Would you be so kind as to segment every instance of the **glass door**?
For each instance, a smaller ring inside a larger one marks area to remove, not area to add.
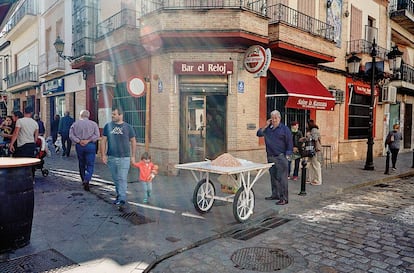
[[[205,160],[206,134],[205,122],[206,116],[205,110],[206,100],[206,96],[194,95],[188,95],[184,96],[182,105],[184,109],[183,110],[183,114],[181,115],[182,121],[181,125],[186,125],[182,126],[180,156],[182,162],[192,162],[201,161]]]

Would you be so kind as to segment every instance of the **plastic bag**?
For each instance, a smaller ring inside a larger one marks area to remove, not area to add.
[[[62,141],[61,136],[58,136],[54,144],[56,147],[55,151],[56,151],[57,154],[62,148]]]

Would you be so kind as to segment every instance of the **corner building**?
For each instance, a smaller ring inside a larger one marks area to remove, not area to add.
[[[51,119],[55,113],[68,109],[75,117],[82,108],[90,110],[92,119],[98,122],[100,129],[111,119],[111,108],[117,104],[125,110],[124,119],[134,127],[137,137],[138,153],[148,150],[165,174],[177,174],[174,164],[214,158],[224,152],[253,161],[262,162],[266,160],[264,141],[256,137],[257,128],[263,126],[271,111],[277,108],[282,114],[283,122],[288,125],[294,120],[299,121],[301,131],[305,130],[307,120],[314,119],[320,128],[323,144],[329,147],[332,163],[366,158],[368,130],[370,123],[370,98],[373,93],[375,101],[372,116],[374,142],[373,149],[374,157],[385,154],[383,142],[392,122],[401,122],[405,136],[412,136],[410,104],[414,101],[411,87],[414,77],[411,73],[413,40],[406,21],[410,22],[410,5],[396,5],[402,1],[371,0],[367,1],[317,0],[168,0],[164,1],[140,0],[61,0],[42,2],[38,35],[40,75],[34,85],[39,112]],[[13,74],[20,66],[12,62],[20,55],[15,49],[31,47],[24,44],[25,39],[17,34],[10,45],[0,49],[0,53],[11,56],[12,63],[2,70]],[[377,60],[383,80],[375,81],[375,88],[371,93],[370,82],[363,76],[368,73],[374,39],[377,46]],[[404,65],[397,71],[390,70],[389,52],[396,46],[403,52]],[[25,93],[9,89],[4,81],[11,105],[25,105]],[[348,60],[353,54],[362,59],[359,75],[348,74]],[[66,62],[55,54],[53,46],[58,35],[65,41]],[[412,149],[412,138],[405,137],[403,149]],[[394,100],[388,98],[389,90],[397,90]],[[63,88],[56,88],[55,82],[65,83]],[[21,96],[19,104],[15,96],[17,92]],[[49,66],[41,68],[45,60]]]

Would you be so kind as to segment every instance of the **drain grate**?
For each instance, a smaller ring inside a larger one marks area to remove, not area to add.
[[[20,273],[33,272],[63,272],[74,268],[80,266],[74,262],[60,253],[53,249],[49,249],[44,251],[31,255],[26,256],[0,263],[0,272]]]
[[[267,218],[260,222],[252,226],[248,227],[245,228],[232,233],[231,236],[232,238],[240,240],[247,240],[252,238],[256,236],[269,230],[279,226],[290,221],[289,219],[274,217],[269,217],[271,218]]]
[[[135,225],[139,225],[154,222],[154,220],[153,220],[135,212],[127,212],[129,213],[124,213],[119,216],[129,221],[133,224]]]
[[[281,249],[260,247],[253,247],[249,248],[245,248],[235,251],[230,259],[237,265],[234,266],[240,269],[259,271],[262,272],[269,272],[281,270],[286,268],[293,263],[293,259]]]

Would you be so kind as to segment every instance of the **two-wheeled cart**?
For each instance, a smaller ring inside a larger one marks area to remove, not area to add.
[[[265,163],[267,164],[256,163],[242,159],[238,159],[242,166],[234,167],[224,167],[212,165],[211,160],[174,165],[177,169],[190,170],[197,184],[194,190],[193,197],[193,203],[196,210],[201,213],[206,213],[210,211],[213,205],[215,200],[220,200],[233,203],[233,214],[236,220],[240,222],[245,222],[253,213],[255,202],[255,196],[253,191],[253,187],[260,177],[262,177],[266,170],[271,167],[274,163]],[[236,193],[225,197],[216,195],[216,189],[211,179],[210,174],[224,175],[234,183],[238,189]]]

